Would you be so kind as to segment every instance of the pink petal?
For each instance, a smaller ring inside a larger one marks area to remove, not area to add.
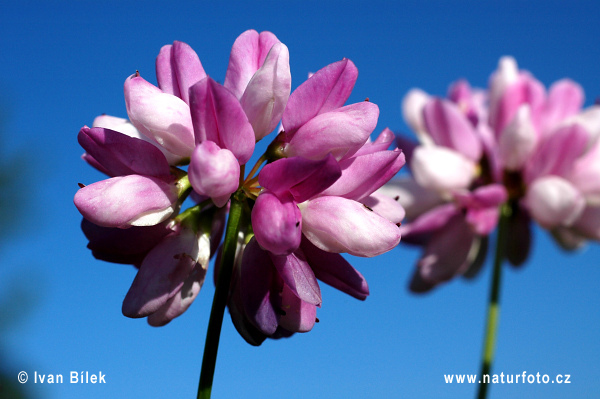
[[[156,60],[156,73],[159,88],[166,93],[172,94],[182,99],[189,105],[189,89],[192,85],[206,77],[206,74],[202,66],[199,58],[195,51],[187,44],[176,40],[172,45],[163,46]]]
[[[435,191],[426,189],[421,186],[412,178],[405,177],[392,180],[377,191],[383,194],[398,201],[406,211],[406,217],[410,220],[414,219],[423,213],[442,203],[444,199]]]
[[[100,226],[125,228],[132,225],[141,226],[149,226],[157,224],[169,217],[174,211],[174,207],[179,195],[175,184],[170,184],[158,178],[136,175],[129,175],[107,179],[81,188],[76,194],[74,200],[75,205],[84,217],[90,221]]]
[[[405,210],[399,202],[385,195],[378,192],[375,192],[370,195],[361,199],[360,202],[374,211],[374,212],[395,224],[400,224],[405,216]]]
[[[291,135],[303,125],[313,118],[322,113],[326,113],[342,106],[347,100],[353,88],[358,75],[358,71],[354,64],[349,59],[345,59],[326,66],[317,72],[301,85],[291,94],[286,108],[283,115],[283,127],[287,134]]]
[[[557,176],[547,176],[535,180],[528,189],[524,201],[530,213],[543,228],[551,228],[561,226],[569,226],[579,217],[585,206],[585,200],[581,195],[569,182],[562,178]]]
[[[285,329],[292,332],[307,332],[311,330],[316,321],[316,306],[298,298],[290,288],[284,285],[281,295],[281,307],[285,313],[279,318],[279,325]]]
[[[197,145],[205,140],[214,141],[220,148],[229,150],[233,153],[241,165],[245,164],[250,158],[254,150],[255,138],[253,129],[237,98],[227,89],[208,77],[190,87],[190,105]]]
[[[538,134],[533,125],[531,118],[531,112],[528,105],[524,104],[518,110],[515,116],[502,132],[499,138],[499,152],[500,158],[507,170],[515,171],[520,170],[531,157],[538,143]]]
[[[512,121],[521,105],[529,104],[533,117],[534,126],[538,127],[539,119],[539,114],[545,102],[546,95],[544,86],[529,74],[521,73],[517,82],[507,87],[498,102],[498,107],[494,116],[495,120],[490,119],[490,124],[495,132],[497,138],[500,136],[507,125]]]
[[[275,35],[267,31],[259,33],[254,30],[247,30],[236,39],[231,50],[224,86],[230,90],[240,100],[253,76],[263,64],[269,52],[275,44],[279,42]]]
[[[373,142],[369,141],[364,144],[354,155],[355,156],[364,155],[382,151],[388,150],[392,143],[396,142],[396,136],[389,128],[385,128]]]
[[[245,112],[254,130],[256,141],[258,141],[271,132],[277,127],[286,106],[291,90],[291,76],[289,64],[289,53],[287,47],[281,43],[275,43],[261,68],[256,72],[250,81],[240,101]]]
[[[168,236],[149,253],[144,260],[124,300],[122,310],[124,315],[128,317],[145,317],[157,311],[182,288],[186,279],[196,266],[200,252],[198,237],[191,229],[184,228]]]
[[[435,98],[429,101],[424,107],[423,111],[425,126],[433,141],[436,145],[450,148],[460,153],[470,160],[477,162],[481,158],[482,152],[482,146],[471,124],[464,115],[459,110],[457,106],[449,101]]]
[[[293,253],[286,256],[279,256],[271,254],[271,258],[280,276],[283,280],[286,286],[302,301],[318,306],[322,303],[321,292],[315,275],[301,250],[298,250]]]
[[[303,233],[314,245],[325,251],[337,253],[344,252],[357,256],[370,257],[378,255],[388,251],[395,247],[400,241],[400,232],[397,226],[388,220],[367,209],[363,204],[344,198],[327,196],[317,198],[298,205],[302,213]]]
[[[467,188],[471,183],[475,174],[475,164],[470,160],[459,153],[444,147],[431,146],[431,147],[420,146],[415,149],[411,164],[414,179],[424,188],[442,192],[456,189]]]
[[[154,140],[171,153],[185,157],[190,155],[194,145],[194,134],[189,107],[184,101],[173,95],[164,93],[159,89],[146,81],[138,75],[133,75],[126,79],[124,87],[127,112],[132,123],[141,133]]]
[[[185,279],[181,289],[156,311],[148,316],[148,323],[152,326],[163,326],[169,323],[170,321],[184,313],[189,307],[198,295],[205,280],[207,269],[197,265],[190,275]]]
[[[300,244],[302,228],[302,216],[296,204],[290,194],[279,197],[267,190],[259,194],[252,211],[252,226],[257,240],[261,247],[277,255],[287,255],[296,250]]]
[[[349,199],[359,200],[370,195],[390,180],[400,169],[405,163],[405,158],[403,153],[399,150],[393,151],[381,151],[360,156],[355,156],[348,159],[342,160],[339,164],[342,170],[342,175],[337,181],[323,192],[322,195],[342,196]]]
[[[546,132],[551,130],[561,122],[567,118],[576,114],[579,112],[584,102],[584,92],[580,85],[568,79],[562,79],[551,86],[548,93],[548,97],[545,105],[542,110],[541,119],[541,131]]]
[[[188,170],[188,174],[191,185],[198,194],[220,199],[224,196],[224,201],[218,201],[217,206],[221,207],[227,202],[229,195],[236,191],[239,185],[240,173],[240,169],[239,164],[232,152],[226,149],[220,149],[213,141],[204,141],[195,148],[192,154]]]
[[[408,125],[418,137],[424,136],[426,129],[423,114],[423,110],[425,106],[430,100],[430,95],[419,89],[411,89],[405,96],[402,102],[402,111],[404,119]]]
[[[590,135],[583,127],[578,124],[572,124],[559,129],[540,143],[536,152],[532,157],[525,171],[525,182],[530,183],[538,177],[552,174],[562,176],[568,175],[573,167],[574,162],[583,155],[585,151],[589,149],[590,139]]]
[[[330,112],[322,113],[306,123],[295,133],[285,149],[287,156],[300,156],[310,159],[316,160],[324,158],[327,154],[332,153],[337,160],[350,156],[362,146],[376,126],[379,110],[375,104],[368,102],[362,102],[343,107]]]

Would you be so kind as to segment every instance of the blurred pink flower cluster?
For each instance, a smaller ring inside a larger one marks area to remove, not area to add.
[[[520,265],[527,259],[531,241],[531,220],[550,231],[561,246],[570,249],[576,248],[586,240],[600,240],[600,106],[595,105],[583,110],[584,94],[579,84],[567,79],[557,81],[548,90],[530,73],[519,69],[514,58],[503,57],[490,79],[488,90],[473,89],[464,79],[450,86],[446,99],[432,96],[414,88],[406,95],[402,106],[405,119],[420,141],[417,145],[402,137],[398,137],[398,144],[407,154],[411,176],[392,181],[382,191],[391,196],[397,196],[405,209],[408,222],[401,227],[404,242],[423,246],[424,252],[419,260],[411,282],[411,289],[420,293],[458,275],[472,275],[481,267],[487,251],[487,237],[498,225],[501,204],[509,204],[510,214],[507,221],[508,239],[504,253],[511,264]]]
[[[82,227],[94,256],[106,261],[136,265],[139,270],[123,303],[123,314],[129,317],[147,317],[150,325],[161,326],[183,313],[197,296],[204,281],[210,258],[219,250],[230,204],[241,201],[246,217],[242,219],[228,303],[234,325],[247,341],[258,346],[266,337],[280,337],[312,329],[322,299],[317,279],[362,300],[370,293],[365,279],[339,253],[373,257],[394,248],[400,241],[399,224],[405,213],[400,203],[375,192],[398,172],[406,160],[400,149],[388,150],[396,138],[387,128],[372,143],[369,138],[377,123],[379,108],[367,101],[346,105],[358,75],[357,67],[346,58],[317,71],[292,93],[288,48],[270,32],[247,31],[238,37],[233,46],[223,85],[206,74],[198,56],[186,43],[178,42],[162,47],[156,60],[157,87],[136,73],[125,80],[124,89],[128,120],[104,115],[81,129],[78,139],[85,151],[83,159],[110,178],[80,188],[73,201],[84,218]],[[256,143],[274,131],[275,138],[246,177],[246,165],[254,153]]]

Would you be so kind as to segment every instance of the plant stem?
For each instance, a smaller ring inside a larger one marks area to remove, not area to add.
[[[481,367],[479,390],[477,398],[482,399],[486,398],[489,381],[489,376],[494,357],[495,344],[499,320],[500,305],[499,303],[501,276],[501,268],[504,256],[506,245],[507,223],[511,213],[510,205],[507,203],[500,208],[500,218],[498,228],[496,250],[495,254],[488,307],[487,320]],[[488,374],[488,381],[484,384],[484,376]]]
[[[238,192],[231,196],[231,201],[228,220],[223,247],[216,288],[215,290],[206,338],[201,370],[197,398],[210,399],[214,374],[218,349],[223,318],[229,292],[230,284],[235,257],[238,239],[238,234],[242,217],[243,207],[243,194]]]

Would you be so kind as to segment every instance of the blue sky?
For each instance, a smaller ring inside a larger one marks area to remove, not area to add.
[[[75,370],[106,374],[106,385],[68,384],[45,385],[29,382],[22,387],[31,398],[133,398],[195,397],[205,335],[214,287],[208,282],[191,308],[181,317],[160,330],[121,315],[121,303],[135,274],[133,267],[97,262],[85,247],[79,215],[72,202],[78,181],[87,184],[103,178],[81,160],[76,137],[79,128],[101,113],[126,117],[122,87],[125,78],[136,71],[154,82],[154,59],[162,45],[182,40],[195,48],[209,76],[223,81],[232,42],[244,29],[271,30],[289,47],[293,89],[311,72],[344,57],[352,59],[360,72],[350,103],[369,97],[381,110],[377,132],[387,126],[398,133],[407,129],[400,112],[400,100],[412,86],[442,96],[452,81],[465,77],[475,86],[484,87],[500,56],[510,55],[546,85],[566,76],[580,83],[586,92],[586,106],[600,96],[599,3],[590,1],[562,2],[511,1],[497,2],[456,1],[206,2],[108,2],[22,2],[0,5],[0,159],[5,171],[16,171],[14,192],[22,200],[1,210],[0,261],[0,370],[15,382],[19,371],[66,375]],[[213,392],[214,398],[311,397],[342,398],[384,397],[453,398],[474,396],[474,385],[444,384],[443,374],[478,373],[491,264],[473,281],[456,280],[422,297],[406,292],[418,251],[402,247],[374,259],[350,259],[368,280],[372,295],[363,303],[323,285],[323,305],[318,314],[320,321],[311,332],[252,348],[239,337],[226,314]],[[596,363],[600,356],[598,298],[600,246],[594,243],[575,253],[565,253],[555,246],[546,232],[536,228],[533,252],[523,269],[505,268],[495,373],[570,374],[572,384],[492,385],[490,397],[535,398],[589,397],[600,390]]]

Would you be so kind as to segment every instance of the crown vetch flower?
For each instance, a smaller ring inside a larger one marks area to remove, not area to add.
[[[530,246],[530,220],[535,220],[567,248],[577,247],[587,238],[596,239],[596,205],[593,187],[600,176],[594,168],[600,119],[600,106],[581,111],[584,95],[579,85],[567,79],[556,82],[548,90],[529,73],[519,70],[514,59],[504,56],[490,79],[488,91],[472,90],[465,80],[451,85],[447,100],[433,97],[415,88],[404,98],[403,111],[406,120],[421,142],[410,154],[412,179],[392,182],[386,190],[388,195],[397,196],[406,209],[408,221],[401,228],[405,242],[425,246],[411,285],[412,290],[424,291],[445,280],[478,269],[486,250],[487,235],[494,230],[499,219],[499,206],[508,201],[512,210],[507,222],[510,240],[506,244],[506,257],[514,266],[525,262]]]
[[[108,116],[97,117],[92,128],[82,127],[78,139],[86,152],[82,158],[110,178],[81,188],[75,196],[75,204],[86,219],[81,223],[95,257],[106,261],[134,264],[139,269],[121,308],[126,317],[145,318],[153,326],[164,325],[183,313],[197,296],[205,278],[210,257],[218,251],[228,211],[230,215],[217,269],[232,271],[231,280],[217,283],[228,286],[227,302],[234,325],[248,342],[257,346],[267,338],[279,338],[313,329],[322,300],[318,279],[360,300],[370,294],[365,279],[339,253],[370,257],[386,252],[398,244],[404,210],[399,203],[376,192],[405,164],[405,156],[399,149],[389,149],[395,140],[392,132],[386,128],[373,143],[368,140],[377,123],[379,108],[369,101],[346,105],[358,75],[355,65],[345,58],[318,71],[292,93],[288,49],[272,33],[249,30],[238,37],[232,48],[224,84],[219,84],[206,73],[199,58],[189,45],[178,41],[162,47],[156,59],[157,87],[136,73],[125,80],[124,90],[129,120]],[[245,177],[246,164],[254,153],[255,143],[274,131],[280,121],[283,129]]]

